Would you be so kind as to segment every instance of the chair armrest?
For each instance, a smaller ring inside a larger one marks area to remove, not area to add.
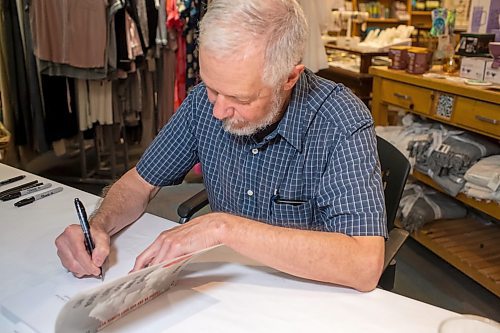
[[[385,243],[385,252],[384,265],[383,270],[385,271],[386,269],[394,258],[401,247],[409,235],[409,232],[403,229],[395,227],[390,231],[388,240]]]
[[[179,223],[184,223],[188,221],[194,214],[204,207],[209,204],[208,195],[205,189],[204,189],[199,192],[179,205],[177,212],[181,218]]]

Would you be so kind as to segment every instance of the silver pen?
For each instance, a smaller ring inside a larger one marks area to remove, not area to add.
[[[51,187],[52,186],[51,182],[46,184],[42,184],[38,186],[33,187],[18,191],[19,192],[13,192],[6,195],[0,200],[4,201],[8,201],[11,200],[16,199],[25,195],[37,192]]]
[[[34,201],[42,199],[57,193],[61,192],[63,189],[63,187],[58,187],[51,190],[41,193],[35,195],[25,199],[19,201],[15,203],[14,202],[14,206],[19,207],[21,207],[29,204],[34,202]]]

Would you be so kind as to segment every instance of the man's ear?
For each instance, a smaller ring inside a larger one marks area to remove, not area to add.
[[[284,85],[284,90],[291,90],[299,79],[300,75],[304,70],[305,69],[305,65],[301,64],[299,64],[294,67],[292,71],[289,75]]]

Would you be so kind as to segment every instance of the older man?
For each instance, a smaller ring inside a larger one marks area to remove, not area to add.
[[[383,195],[372,119],[366,107],[346,88],[315,76],[300,63],[304,51],[307,25],[300,7],[295,0],[212,0],[200,26],[200,73],[203,83],[194,88],[170,122],[162,130],[136,166],[113,185],[91,221],[92,233],[96,246],[91,259],[86,252],[80,227],[72,224],[56,239],[60,260],[75,276],[96,275],[109,252],[111,236],[137,219],[161,187],[179,183],[194,164],[201,161],[205,183],[213,212],[161,233],[156,240],[137,257],[134,270],[181,255],[218,244],[224,244],[242,254],[282,271],[305,278],[349,286],[362,291],[372,290],[376,286],[382,270],[386,229]]]

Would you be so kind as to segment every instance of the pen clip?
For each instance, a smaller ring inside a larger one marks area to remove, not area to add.
[[[297,206],[301,205],[307,202],[306,200],[293,199],[289,199],[281,198],[277,190],[275,190],[275,194],[271,197],[272,201],[277,204],[286,204],[290,205]]]

